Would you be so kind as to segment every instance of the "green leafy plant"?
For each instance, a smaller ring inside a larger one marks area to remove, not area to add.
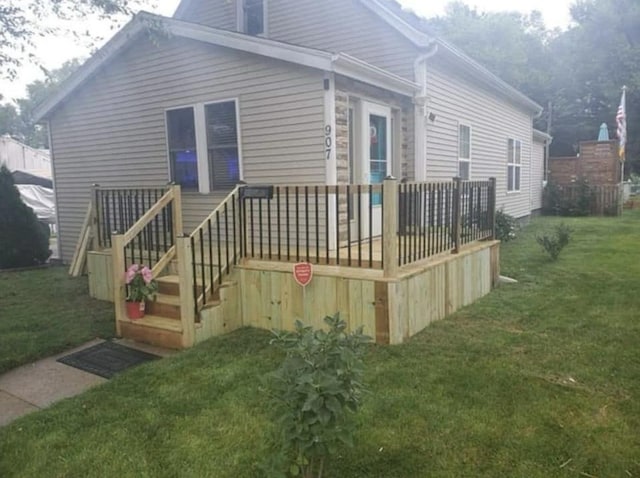
[[[0,169],[0,269],[27,267],[43,264],[48,258],[50,254],[47,230],[42,227],[32,209],[25,205],[21,198],[18,190],[15,185],[12,174],[6,166],[2,165]]]
[[[550,257],[553,261],[557,260],[561,252],[570,242],[572,233],[572,229],[563,223],[561,223],[555,227],[552,234],[544,234],[541,236],[537,236],[536,239],[543,249]]]
[[[155,295],[158,289],[157,282],[153,279],[152,272],[147,266],[136,264],[134,264],[127,269],[125,276],[125,281],[128,286],[128,293],[127,300],[131,302],[142,302]]]
[[[507,214],[502,210],[497,210],[496,213],[495,223],[496,239],[497,239],[503,242],[507,242],[516,238],[516,233],[518,226],[517,220],[513,217]]]
[[[372,340],[363,334],[361,328],[350,334],[346,332],[347,324],[337,315],[324,318],[329,330],[315,330],[297,321],[295,332],[274,332],[275,336],[271,343],[286,352],[286,358],[277,370],[267,377],[267,386],[273,407],[277,431],[274,440],[274,452],[269,467],[269,476],[300,476],[305,478],[322,477],[326,459],[345,446],[352,446],[355,429],[354,415],[358,410],[365,390],[362,380],[364,370],[363,359],[367,344]]]
[[[570,186],[563,187],[553,183],[549,183],[545,188],[543,194],[543,213],[550,215],[580,217],[589,216],[592,211],[592,206],[594,198],[594,192],[588,181],[582,180]]]

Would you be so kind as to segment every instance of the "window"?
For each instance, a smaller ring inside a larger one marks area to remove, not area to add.
[[[239,30],[250,35],[254,35],[254,36],[266,34],[266,0],[238,0],[238,6]]]
[[[466,180],[470,179],[471,144],[471,130],[470,126],[459,124],[459,148],[458,152],[459,164],[459,169],[458,174],[461,179]]]
[[[515,192],[520,191],[521,175],[521,165],[522,145],[520,140],[508,139],[508,175],[507,182],[509,192]]]
[[[225,102],[206,105],[205,108],[207,139],[208,161],[210,177],[210,185],[215,189],[233,188],[240,181],[239,162],[238,133],[237,127],[236,108],[235,100]]]
[[[232,189],[241,180],[239,129],[236,100],[222,102],[202,104],[167,111],[167,131],[171,180],[185,189],[207,193],[213,190]]]
[[[198,190],[198,165],[196,147],[196,142],[194,112],[192,107],[185,108],[167,111],[167,122],[169,155],[171,176],[172,180],[186,189],[194,190]]]

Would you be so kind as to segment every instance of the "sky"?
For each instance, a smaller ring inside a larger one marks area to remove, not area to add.
[[[464,0],[467,4],[481,11],[511,11],[515,10],[526,13],[534,9],[541,11],[546,25],[550,28],[566,28],[570,20],[569,9],[570,5],[575,0]],[[77,43],[70,38],[48,36],[40,39],[36,43],[36,54],[42,66],[47,69],[53,69],[59,67],[66,61],[77,57],[86,58],[90,53],[88,47]],[[44,79],[44,75],[37,63],[23,65],[18,72],[18,77],[10,81],[0,79],[0,93],[5,101],[26,96],[26,85],[38,79]],[[399,0],[405,7],[424,17],[430,17],[443,14],[446,5],[451,0]],[[106,22],[88,20],[82,23],[90,25],[92,32],[104,38],[103,42],[107,40],[113,33]],[[157,0],[158,6],[148,9],[162,15],[171,16],[180,0]]]

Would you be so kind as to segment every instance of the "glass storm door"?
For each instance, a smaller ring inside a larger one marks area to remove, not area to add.
[[[370,103],[364,103],[363,108],[362,135],[363,143],[361,159],[362,184],[382,184],[385,177],[391,174],[392,169],[391,150],[391,136],[392,132],[391,125],[391,112],[390,108]],[[375,237],[382,235],[382,195],[378,192],[371,195],[366,194],[363,198],[360,214],[361,219],[360,224],[363,229],[362,237],[369,237],[370,233]]]

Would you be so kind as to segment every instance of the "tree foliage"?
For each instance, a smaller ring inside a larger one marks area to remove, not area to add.
[[[11,172],[5,165],[0,165],[0,269],[35,266],[44,263],[50,255],[48,240],[48,235],[43,227],[38,221],[36,216],[32,209],[25,205],[21,199],[19,191],[15,186]]]
[[[80,65],[80,60],[74,59],[65,63],[60,68],[45,72],[46,76],[44,80],[37,80],[27,85],[27,97],[16,100],[17,107],[11,103],[0,104],[0,135],[6,134],[30,146],[37,148],[49,148],[47,130],[42,126],[34,123],[33,112],[37,106],[60,87],[61,83],[75,71]]]
[[[553,113],[550,119],[548,110],[537,122],[536,127],[545,130],[551,118],[553,139],[552,155],[574,155],[579,141],[596,139],[600,124],[604,122],[609,126],[610,136],[615,137],[615,118],[623,85],[628,86],[627,101],[628,129],[627,159],[629,165],[640,172],[640,57],[640,3],[636,0],[577,0],[571,10],[573,23],[566,31],[550,30],[544,26],[540,13],[534,11],[527,15],[514,12],[482,13],[459,2],[450,3],[444,16],[430,20],[429,25],[441,36],[459,47],[504,80],[544,106],[553,104]]]
[[[92,40],[91,33],[87,30],[81,31],[82,25],[80,21],[90,15],[94,15],[103,20],[111,21],[116,23],[131,14],[147,2],[143,0],[2,0],[0,4],[0,76],[4,78],[14,78],[19,67],[26,61],[35,61],[34,42],[36,37],[54,33],[59,34],[63,32],[74,35],[79,41]],[[74,28],[65,27],[64,25],[81,25]]]

